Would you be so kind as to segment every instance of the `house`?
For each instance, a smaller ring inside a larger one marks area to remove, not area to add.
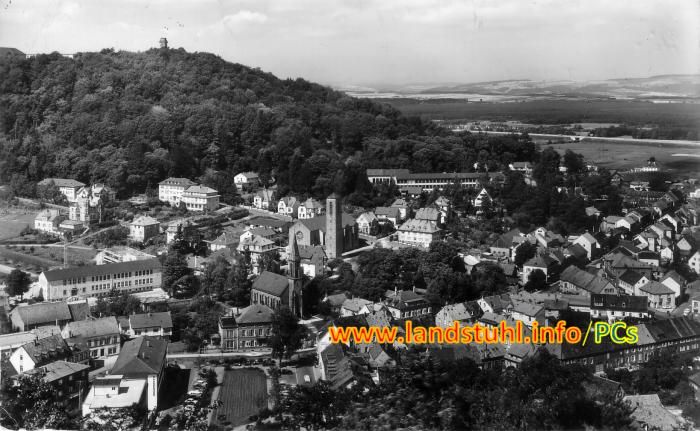
[[[559,291],[563,293],[581,295],[588,297],[594,294],[617,294],[617,289],[608,280],[580,269],[572,265],[566,268],[560,273],[559,287]]]
[[[158,405],[158,397],[159,389],[163,381],[167,350],[167,341],[152,337],[139,337],[125,343],[113,367],[107,376],[96,378],[82,405],[83,416],[87,416],[98,410],[129,407],[139,405],[151,412],[155,411]]]
[[[164,312],[152,312],[140,314],[135,314],[128,316],[128,327],[126,334],[131,337],[147,336],[160,338],[169,341],[173,330],[173,324],[170,311]]]
[[[239,311],[239,313],[231,316],[221,317],[219,321],[219,334],[221,338],[221,344],[222,350],[226,352],[266,348],[272,332],[272,318],[274,311],[270,308],[261,304],[253,304]]]
[[[269,239],[256,235],[252,237],[247,237],[238,244],[237,251],[244,253],[249,253],[250,257],[250,260],[254,274],[258,274],[260,270],[260,266],[264,255],[268,255],[276,251],[277,249],[275,242]]]
[[[594,217],[597,218],[602,214],[600,210],[593,206],[590,206],[585,208],[586,216],[590,217]]]
[[[270,210],[273,204],[274,197],[274,192],[266,188],[259,191],[254,195],[253,200],[253,206],[258,209]]]
[[[657,310],[670,310],[675,307],[674,298],[674,291],[659,282],[653,280],[648,282],[639,288],[639,295],[648,297],[649,306]]]
[[[185,205],[188,211],[197,212],[212,212],[217,210],[219,206],[220,195],[218,191],[209,187],[198,185],[192,185],[183,192],[181,200]]]
[[[83,350],[89,350],[91,358],[103,358],[111,356],[118,355],[120,351],[120,329],[117,320],[114,316],[100,318],[95,318],[67,323],[63,330],[61,335],[65,339],[69,346],[78,345]]]
[[[522,323],[528,327],[532,327],[534,322],[538,322],[538,324],[544,324],[545,320],[544,318],[545,310],[543,305],[519,301],[515,301],[513,304],[513,308],[511,312],[511,318]]]
[[[240,236],[238,232],[230,230],[226,230],[214,240],[209,243],[209,247],[212,252],[227,249],[236,249],[240,242]]]
[[[333,389],[345,388],[351,386],[355,379],[351,366],[351,362],[345,354],[341,345],[332,343],[324,343],[318,346],[318,362],[322,379],[328,381]]]
[[[645,263],[653,267],[658,268],[661,262],[660,255],[657,253],[650,251],[640,251],[637,255],[637,260],[642,263]]]
[[[433,221],[424,219],[409,219],[398,227],[398,242],[401,243],[423,248],[428,249],[432,243],[438,239],[441,231],[441,229],[437,227],[437,223]]]
[[[389,206],[394,207],[399,209],[399,216],[402,220],[407,218],[408,212],[408,204],[405,199],[402,198],[398,198]],[[437,204],[438,200],[437,202],[436,200],[436,206]]]
[[[75,353],[68,345],[61,335],[56,334],[46,337],[36,339],[25,344],[18,348],[10,355],[9,362],[17,373],[21,374],[47,364],[60,360],[65,360],[71,362],[77,362]],[[83,356],[87,360],[87,354]],[[82,355],[77,359],[83,359]]]
[[[279,214],[286,215],[290,217],[297,217],[298,213],[298,209],[300,205],[300,203],[296,197],[284,197],[279,200],[277,207],[277,211]]]
[[[494,295],[483,297],[477,300],[477,303],[481,309],[484,315],[487,313],[496,314],[505,313],[509,314],[512,309],[513,305],[509,294],[503,294],[501,295]]]
[[[493,254],[498,257],[510,257],[514,255],[513,251],[514,247],[514,238],[524,238],[525,236],[520,228],[515,228],[499,236],[497,240],[489,247],[489,251]]]
[[[87,185],[79,181],[73,179],[53,178],[47,178],[37,183],[37,186],[43,187],[50,186],[54,186],[58,187],[59,191],[65,196],[68,202],[75,202],[77,195],[78,191]]]
[[[591,319],[606,319],[610,322],[627,319],[627,318],[642,319],[652,317],[648,310],[648,301],[646,297],[642,296],[616,295],[614,294],[591,294]]]
[[[689,266],[695,273],[700,274],[700,249],[699,249],[693,254],[692,254],[688,260],[688,264]]]
[[[517,171],[522,173],[527,176],[531,175],[532,173],[532,165],[530,162],[524,161],[526,162],[514,162],[509,164],[509,169],[512,171]]]
[[[587,232],[574,239],[573,243],[579,245],[585,249],[589,260],[597,256],[600,249],[600,245],[596,238],[592,235]]]
[[[398,291],[396,288],[393,292],[389,290],[385,292],[385,296],[384,303],[394,319],[398,319],[410,317],[415,317],[430,314],[432,309],[431,304],[422,296],[413,291],[407,290]]]
[[[159,183],[159,194],[158,196],[160,201],[167,202],[172,206],[178,206],[186,189],[197,184],[186,178],[181,178],[171,177]]]
[[[482,188],[480,192],[476,195],[472,201],[472,205],[476,208],[479,213],[485,201],[486,203],[487,201],[490,203],[492,202],[492,198],[491,197],[485,188]]]
[[[625,294],[630,295],[637,295],[640,287],[650,281],[650,278],[631,269],[629,269],[624,272],[618,277],[618,287],[624,290]]]
[[[447,328],[453,325],[454,320],[461,323],[471,323],[482,314],[481,310],[475,302],[471,304],[467,303],[458,303],[446,305],[438,311],[435,317],[435,323],[437,327]]]
[[[354,316],[362,314],[366,311],[365,307],[372,304],[372,302],[368,300],[361,298],[351,298],[344,300],[340,308],[340,317]]]
[[[162,285],[162,268],[159,259],[148,259],[135,261],[97,265],[90,265],[45,271],[40,274],[38,281],[41,293],[46,301],[53,301],[76,297],[80,298],[107,296],[113,288],[121,292],[133,293],[147,291]]]
[[[12,374],[11,365],[9,359],[12,353],[20,347],[27,343],[32,342],[38,339],[53,335],[60,335],[60,328],[56,326],[42,326],[30,331],[14,332],[0,335],[0,379],[6,377],[2,374],[8,371]]]
[[[368,211],[361,214],[356,220],[357,225],[359,233],[366,235],[371,235],[374,230],[378,227],[378,218],[373,211]]]
[[[61,401],[62,407],[68,407],[75,399],[80,397],[89,384],[88,377],[89,366],[84,364],[69,362],[62,360],[58,360],[25,372],[24,375],[35,375],[40,376],[42,380],[52,386]]]
[[[399,208],[395,207],[377,207],[374,212],[380,224],[381,223],[391,222],[396,227],[401,220]]]
[[[423,220],[433,222],[437,224],[442,222],[442,215],[438,209],[434,207],[427,207],[423,208],[419,208],[415,215],[414,219],[419,220]]]
[[[680,415],[675,414],[662,404],[658,394],[657,393],[642,395],[627,395],[623,399],[631,410],[630,416],[636,429],[645,430],[650,430],[671,431],[688,429],[692,428],[691,423]]]
[[[300,220],[313,218],[317,216],[323,215],[325,209],[323,203],[311,198],[309,198],[298,206],[298,218]]]
[[[157,236],[160,232],[160,223],[156,220],[147,216],[139,216],[129,224],[129,228],[130,232],[129,237],[134,241],[141,242],[145,242],[151,238]]]
[[[677,249],[680,256],[685,257],[689,257],[693,252],[696,248],[696,242],[693,237],[686,235],[682,235],[675,245]]]
[[[13,331],[28,331],[42,326],[53,325],[62,327],[73,319],[70,308],[66,302],[39,302],[32,304],[22,304],[14,308],[9,314],[9,316]]]
[[[323,247],[319,246],[299,246],[300,263],[303,274],[311,278],[325,274],[326,270],[326,264],[328,260],[327,256]]]
[[[249,188],[248,189],[257,187],[260,183],[259,176],[256,172],[243,172],[234,176],[234,183],[236,187],[240,191],[245,188]]]
[[[556,260],[546,255],[537,255],[523,264],[522,280],[521,281],[524,285],[529,279],[530,273],[536,270],[541,270],[545,275],[548,281],[556,274],[558,266]]]
[[[61,215],[57,209],[45,209],[38,213],[34,220],[34,229],[52,235],[59,235],[60,233],[59,226],[66,217]]]
[[[329,295],[327,293],[322,302],[326,303],[330,306],[331,312],[335,314],[340,315],[343,304],[346,300],[350,299],[351,295],[347,292],[341,292],[333,294]]]
[[[102,215],[104,200],[106,200],[106,193],[98,196],[92,195],[92,189],[83,186],[77,193],[74,201],[69,203],[69,210],[68,219],[74,221],[79,221],[86,225],[90,225],[95,223],[102,222]]]

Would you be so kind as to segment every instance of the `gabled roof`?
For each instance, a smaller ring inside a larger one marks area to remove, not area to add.
[[[79,188],[87,185],[79,181],[73,179],[53,178],[46,178],[37,184],[43,186],[53,184],[60,188],[61,187],[68,187]]]
[[[81,372],[90,368],[88,365],[59,360],[59,361],[52,362],[38,368],[27,371],[26,374],[36,374],[41,375],[43,380],[48,383],[50,383],[58,380]]]
[[[113,375],[122,375],[126,377],[142,377],[151,374],[159,374],[164,364],[166,355],[168,342],[155,337],[147,337],[139,337],[126,342],[122,347],[114,366],[110,372]]]
[[[601,309],[619,311],[642,312],[646,312],[648,309],[648,299],[644,296],[617,295],[609,294],[591,294],[591,309]]]
[[[601,293],[605,288],[613,287],[611,283],[605,279],[580,269],[572,265],[563,270],[560,276],[560,280],[566,282],[570,283],[577,287],[592,293]]]
[[[187,187],[197,184],[192,181],[186,178],[171,177],[160,182],[159,185],[169,185]]]
[[[173,326],[170,310],[166,312],[157,312],[129,315],[129,322],[132,329],[147,328],[157,327],[164,328],[172,328]]]
[[[268,271],[264,271],[253,281],[252,289],[256,290],[276,296],[280,298],[289,287],[289,282],[287,277]]]
[[[622,273],[619,278],[622,281],[633,286],[641,280],[644,276],[631,269],[628,269]]]
[[[253,304],[243,309],[239,315],[235,316],[236,323],[240,325],[247,324],[252,324],[271,323],[274,311],[268,307],[262,304]]]
[[[160,223],[155,219],[151,217],[142,215],[133,220],[130,224],[134,226],[142,226],[159,225]]]
[[[687,280],[675,270],[672,270],[668,272],[661,278],[660,282],[664,283],[663,282],[668,279],[671,279],[675,281],[680,285],[682,286],[683,284],[687,282]]]
[[[397,231],[412,232],[423,233],[427,233],[432,234],[441,231],[437,226],[436,222],[426,219],[409,219],[398,227]]]
[[[455,304],[450,304],[443,307],[437,314],[442,316],[449,321],[459,321],[471,319],[471,314],[467,308],[464,303],[459,303]]]
[[[438,209],[433,207],[427,207],[421,208],[416,212],[414,219],[418,220],[439,221],[440,219],[440,213]]]
[[[73,322],[69,322],[64,329],[64,334],[68,336],[65,338],[80,337],[88,338],[115,334],[120,334],[119,326],[117,320],[114,316],[109,317],[97,318]]]
[[[514,301],[513,313],[517,312],[526,316],[530,317],[534,317],[540,314],[543,310],[543,306],[531,303],[526,302]]]
[[[17,307],[10,312],[10,316],[18,315],[23,323],[28,326],[46,323],[54,323],[57,321],[71,320],[72,316],[67,303],[63,302],[42,302],[29,305],[21,305]]]
[[[546,255],[538,255],[525,262],[524,266],[540,268],[547,268],[556,263],[554,259]]]
[[[398,309],[402,309],[419,304],[427,304],[427,300],[422,296],[411,290],[401,290],[397,291],[387,290],[385,293],[385,297],[387,301],[387,305]]]
[[[399,208],[397,207],[377,207],[374,212],[376,216],[383,216],[387,218],[398,218],[399,216]]]
[[[329,303],[334,307],[338,307],[342,306],[345,301],[349,299],[349,293],[347,292],[342,292],[334,294],[328,295],[323,300]]]
[[[653,295],[661,295],[674,294],[674,291],[668,287],[654,280],[651,280],[639,288],[639,290]]]
[[[72,354],[72,353],[68,345],[61,335],[56,334],[54,335],[34,340],[23,345],[22,347],[35,364],[43,364],[55,361],[56,360],[69,358]]]
[[[367,305],[372,304],[372,302],[368,300],[361,298],[351,298],[345,300],[342,304],[342,308],[356,313],[360,311],[363,306]]]
[[[299,256],[302,260],[310,261],[316,259],[322,259],[327,257],[324,248],[321,246],[318,245],[314,246],[298,246]]]

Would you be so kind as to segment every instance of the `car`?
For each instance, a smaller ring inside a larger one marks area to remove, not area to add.
[[[686,316],[688,316],[691,312],[692,311],[688,308],[684,309],[683,315]]]

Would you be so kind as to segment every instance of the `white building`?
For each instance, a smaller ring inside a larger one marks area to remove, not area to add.
[[[97,265],[112,263],[129,262],[139,260],[153,259],[157,257],[155,256],[130,247],[124,246],[115,246],[103,250],[98,253],[95,258]]]
[[[139,216],[131,222],[129,226],[130,230],[129,236],[133,241],[144,242],[160,233],[160,223],[156,220],[147,216]]]
[[[78,192],[81,188],[87,186],[83,183],[72,179],[52,178],[48,178],[41,181],[36,185],[41,186],[48,186],[53,185],[57,186],[59,190],[66,198],[70,202],[75,202]]]
[[[217,190],[204,186],[192,185],[183,192],[182,201],[185,204],[188,211],[208,212],[217,210],[219,206],[219,200],[220,196]]]
[[[427,220],[409,219],[398,228],[398,241],[401,243],[424,248],[429,248],[431,243],[437,240],[440,234],[441,230],[435,222]]]
[[[197,184],[186,178],[179,178],[171,177],[159,183],[159,200],[170,203],[171,206],[178,206],[185,190],[190,187]]]
[[[256,193],[253,199],[253,206],[258,209],[270,210],[274,205],[273,200],[273,196],[274,194],[272,190],[264,189]]]
[[[277,210],[278,213],[292,217],[297,217],[299,207],[300,203],[296,197],[282,197],[278,203]]]
[[[130,315],[128,320],[129,324],[129,328],[126,332],[130,337],[149,336],[157,337],[169,340],[172,335],[173,324],[170,311],[165,312],[156,312]]]
[[[53,235],[57,235],[60,234],[59,227],[60,223],[67,218],[61,215],[57,209],[45,209],[37,214],[34,221],[34,229],[46,233]]]
[[[234,183],[239,191],[246,187],[257,187],[259,184],[259,175],[254,172],[243,172],[234,176]]]
[[[473,200],[472,203],[475,208],[480,209],[483,205],[484,201],[488,200],[490,202],[492,201],[490,196],[486,189],[482,188],[481,190]]]
[[[312,198],[308,198],[305,202],[301,203],[298,208],[298,219],[302,220],[305,219],[309,219],[319,215],[323,215],[325,209],[324,205],[320,202]]]

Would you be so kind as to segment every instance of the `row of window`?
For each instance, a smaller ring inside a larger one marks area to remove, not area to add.
[[[107,344],[115,344],[120,341],[119,340],[118,336],[113,336],[109,337],[97,339],[94,339],[88,340],[88,347],[96,347],[103,346]]]

